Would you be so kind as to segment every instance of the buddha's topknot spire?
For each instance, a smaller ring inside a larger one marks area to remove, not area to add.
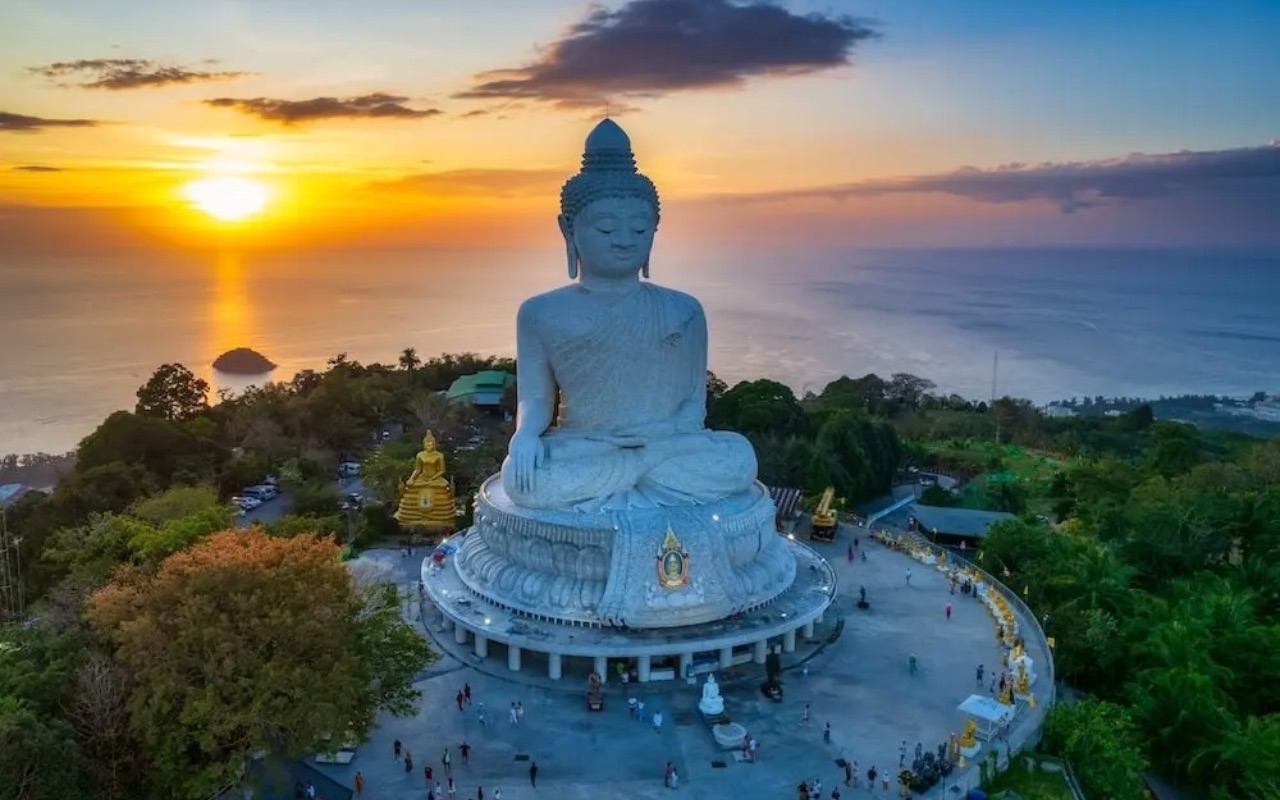
[[[578,214],[593,201],[609,198],[638,198],[648,201],[654,208],[655,226],[659,213],[659,201],[656,188],[650,179],[638,172],[629,136],[613,119],[606,118],[596,125],[586,139],[580,172],[565,183],[561,193],[561,218],[570,231]]]

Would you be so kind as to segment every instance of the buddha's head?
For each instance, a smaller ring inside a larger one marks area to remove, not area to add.
[[[424,451],[429,452],[435,451],[437,448],[437,442],[432,432],[429,429],[424,436],[422,443],[422,447]]]
[[[580,172],[569,179],[562,188],[559,226],[565,238],[570,278],[577,278],[580,270],[600,277],[617,278],[642,272],[648,278],[649,258],[658,221],[660,206],[656,188],[650,179],[638,172],[627,134],[611,119],[600,122],[587,138]]]

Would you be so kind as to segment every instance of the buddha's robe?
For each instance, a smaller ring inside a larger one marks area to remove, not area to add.
[[[584,510],[706,503],[748,489],[756,478],[757,464],[752,445],[738,434],[705,430],[707,354],[707,326],[701,305],[690,295],[644,282],[634,290],[614,295],[592,292],[575,284],[529,299],[521,308],[518,323],[522,351],[518,354],[523,392],[527,365],[545,365],[560,395],[558,422],[542,435],[548,456],[535,472],[532,489],[520,492],[509,474],[510,460],[503,467],[503,486],[514,503],[531,508],[577,508]]]

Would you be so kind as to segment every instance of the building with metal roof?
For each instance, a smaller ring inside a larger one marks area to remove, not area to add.
[[[451,402],[467,403],[475,407],[486,408],[496,408],[501,406],[506,392],[516,384],[515,376],[507,372],[496,370],[486,370],[474,374],[462,376],[455,380],[446,393],[447,399]]]

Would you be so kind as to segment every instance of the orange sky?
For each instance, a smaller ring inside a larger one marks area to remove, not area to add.
[[[1242,18],[1229,47],[1240,74],[1212,73],[1235,93],[1218,92],[1191,63],[1166,61],[1148,30],[1120,37],[1130,48],[1098,49],[1098,32],[1071,42],[1056,34],[1071,13],[1097,21],[1122,13],[1105,6],[1008,18],[993,0],[977,0],[969,16],[840,0],[829,14],[805,15],[801,2],[774,6],[764,27],[779,52],[762,53],[759,37],[725,41],[723,30],[751,30],[754,10],[737,0],[633,0],[591,9],[569,0],[493,0],[443,11],[402,0],[371,0],[367,3],[213,0],[195,6],[134,1],[0,2],[0,232],[9,248],[238,244],[293,247],[441,244],[515,244],[553,239],[557,188],[576,167],[583,137],[606,107],[620,108],[643,171],[657,181],[674,235],[915,244],[1003,240],[1073,241],[1093,235],[1163,239],[1170,213],[1204,220],[1204,209],[1138,213],[1131,207],[1202,189],[1195,181],[1224,153],[1267,178],[1280,175],[1267,143],[1280,121],[1260,110],[1269,54],[1262,20]],[[215,220],[186,197],[191,183],[213,177],[249,180],[270,194],[262,212],[232,223]],[[1196,35],[1195,14],[1165,16],[1162,44]],[[682,59],[670,31],[691,25],[703,36]],[[761,203],[757,195],[812,190],[825,198],[833,186],[841,200],[791,196]],[[1114,156],[1141,151],[1172,154],[1163,161],[1134,164]],[[978,183],[955,171],[967,164],[985,170]],[[660,8],[689,19],[645,22]],[[611,56],[635,41],[633,64]],[[1192,92],[1203,113],[1181,117]],[[595,12],[596,29],[569,31]],[[708,50],[724,61],[700,73]],[[695,11],[717,22],[697,29]]]

